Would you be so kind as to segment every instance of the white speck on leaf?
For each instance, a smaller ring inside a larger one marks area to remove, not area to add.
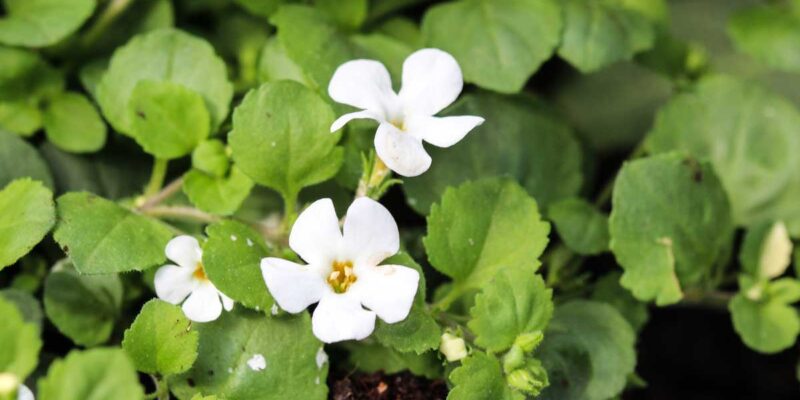
[[[230,367],[227,369],[227,372],[230,373],[228,374],[233,373],[233,369],[234,368]]]
[[[266,360],[262,354],[255,354],[247,361],[247,365],[249,366],[251,370],[256,371],[260,371],[266,369]]]
[[[474,246],[474,244],[475,244],[473,239],[471,237],[470,239],[469,237],[468,242],[470,246]]]
[[[251,239],[247,238],[246,241],[246,242],[249,247],[252,247],[254,243],[253,243]]]
[[[315,384],[319,385],[320,383],[320,378],[318,375],[315,380]]]
[[[271,146],[274,147],[276,147],[276,143],[274,140],[272,143],[271,141]]]
[[[325,351],[323,347],[320,347],[316,355],[316,362],[318,369],[322,369],[322,368],[328,361],[328,356]]]
[[[279,310],[279,309],[277,304],[273,304],[271,308],[271,313],[273,316],[278,314]]]
[[[231,241],[236,241],[238,239],[235,235],[231,235],[230,237]]]

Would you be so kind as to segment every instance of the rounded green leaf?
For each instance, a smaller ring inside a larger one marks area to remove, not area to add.
[[[137,374],[130,360],[122,349],[115,348],[97,348],[83,351],[73,350],[63,359],[54,361],[51,365],[46,376],[38,382],[38,398],[45,400],[75,400],[98,399],[131,400],[141,400],[144,396]]]
[[[53,226],[55,222],[55,210],[52,198],[52,192],[40,182],[26,178],[22,178],[11,182],[0,191],[0,270],[14,263],[20,258],[32,250],[34,246],[40,242]]]
[[[455,400],[522,400],[526,397],[521,393],[513,390],[507,385],[499,360],[493,355],[475,351],[467,358],[463,360],[462,364],[451,372],[449,378],[454,386],[448,395],[448,399]]]
[[[733,322],[734,328],[747,346],[762,353],[777,353],[792,346],[800,333],[800,316],[795,308],[783,301],[768,297],[756,300],[749,299],[745,293],[739,293],[730,301],[729,306]]]
[[[0,348],[0,373],[13,373],[21,382],[33,371],[37,364],[39,352],[43,344],[39,336],[39,329],[35,324],[25,322],[19,310],[12,302],[0,296],[0,313],[3,317],[3,322],[0,326],[0,343],[4,343]]]
[[[198,339],[198,333],[192,329],[192,323],[185,317],[181,308],[157,299],[153,299],[145,304],[130,327],[125,331],[122,346],[132,360],[137,369],[142,372],[164,376],[185,372],[191,367],[197,357]]]
[[[555,311],[538,351],[548,373],[551,385],[544,389],[541,398],[548,400],[604,400],[616,396],[624,389],[629,375],[634,372],[636,361],[634,331],[625,319],[611,306],[593,301],[577,300],[558,306]]]
[[[213,126],[218,127],[228,114],[229,106],[233,93],[233,88],[227,78],[226,66],[208,43],[184,32],[173,29],[162,29],[136,36],[124,46],[117,49],[112,57],[108,68],[97,89],[97,100],[105,116],[115,129],[128,135],[132,134],[132,116],[128,111],[128,105],[135,87],[142,80],[165,81],[181,85],[200,94],[205,101]]]
[[[49,99],[44,110],[43,123],[48,140],[63,150],[76,153],[94,152],[102,148],[105,144],[107,131],[104,123],[98,112],[89,100],[81,94],[70,92],[66,92]]]
[[[728,31],[734,43],[740,50],[773,67],[791,72],[800,72],[800,5],[791,6],[786,3],[777,3],[761,5],[739,11],[732,16],[728,25]],[[791,7],[796,9],[792,12]]]
[[[568,247],[579,254],[588,255],[598,254],[608,250],[609,237],[608,228],[608,217],[599,211],[585,200],[578,198],[570,198],[554,203],[549,207],[548,214],[561,238]]]
[[[252,189],[253,181],[235,166],[231,168],[229,176],[215,177],[194,169],[189,171],[184,177],[183,190],[193,204],[201,210],[220,215],[230,215],[237,211]]]
[[[495,176],[510,176],[515,178],[536,200],[541,207],[546,208],[551,202],[578,194],[583,182],[581,146],[565,123],[548,112],[542,104],[522,96],[507,97],[484,92],[479,94],[465,96],[459,103],[448,110],[445,115],[477,115],[485,118],[486,122],[469,133],[465,139],[452,147],[444,149],[432,147],[428,149],[433,160],[431,168],[421,176],[404,180],[403,189],[411,206],[420,213],[427,214],[432,203],[438,202],[446,189],[466,181]]]
[[[34,324],[41,331],[42,327],[43,315],[42,307],[38,299],[33,296],[27,289],[18,288],[22,285],[16,285],[20,278],[18,274],[12,287],[0,290],[0,297],[15,305],[20,312],[25,322]]]
[[[311,400],[327,398],[327,387],[325,383],[328,371],[327,359],[322,352],[322,345],[312,334],[310,317],[306,313],[296,316],[266,318],[263,314],[240,310],[224,314],[216,321],[196,326],[200,336],[198,357],[191,370],[170,380],[170,387],[179,399],[187,400],[197,393],[212,393],[228,400],[274,400],[297,399]],[[250,366],[248,360],[263,360],[264,369]]]
[[[261,273],[260,264],[261,260],[271,254],[262,237],[250,227],[235,221],[223,221],[207,226],[206,233],[208,239],[203,246],[203,262],[207,275],[217,288],[235,301],[247,307],[267,312],[271,311],[274,302],[269,293]]]
[[[558,54],[583,73],[594,71],[618,61],[631,59],[634,54],[651,48],[655,42],[656,22],[650,18],[652,13],[662,13],[654,9],[665,9],[664,0],[615,0],[605,1],[583,0],[566,0],[562,3],[564,7],[564,31]]]
[[[53,188],[53,180],[49,168],[35,148],[16,135],[0,130],[0,187],[3,187],[15,179],[26,177],[40,181],[49,188]]]
[[[620,283],[631,291],[637,299],[645,301],[654,300],[659,306],[674,303],[682,299],[682,287],[696,284],[712,267],[730,239],[733,229],[727,196],[710,164],[675,154],[665,154],[637,160],[625,164],[617,177],[613,192],[611,217],[609,221],[610,247],[616,258],[625,271]]]
[[[241,170],[256,182],[280,192],[286,197],[295,197],[302,188],[327,180],[335,175],[342,162],[343,150],[336,145],[340,135],[330,133],[330,126],[334,118],[333,112],[328,104],[311,90],[294,81],[280,81],[265,84],[247,94],[242,102],[236,109],[233,116],[233,129],[229,135],[229,142],[234,160]]]
[[[119,277],[113,274],[92,276],[81,275],[69,267],[56,267],[47,277],[44,284],[44,300],[45,312],[48,318],[60,332],[71,339],[77,344],[89,347],[104,343],[109,339],[120,312],[123,294],[123,287]]]
[[[42,127],[42,115],[35,101],[21,100],[22,101],[0,102],[0,130],[6,130],[25,137],[30,137]]]
[[[541,220],[536,201],[528,195],[522,187],[509,180],[487,179],[474,182],[469,182],[446,191],[440,204],[434,205],[427,220],[428,232],[423,241],[431,263],[439,271],[452,278],[459,291],[470,288],[481,289],[500,271],[507,267],[522,268],[532,274],[539,266],[538,258],[548,243],[549,223]]]
[[[227,174],[230,164],[226,150],[226,145],[217,139],[202,141],[195,149],[192,154],[192,166],[196,169],[214,177],[222,177]]]
[[[435,6],[429,9],[423,19],[422,28],[428,45],[448,51],[459,61],[465,80],[498,92],[511,93],[520,91],[529,78],[552,54],[559,41],[562,28],[562,12],[557,2],[552,0],[461,0]]]
[[[179,158],[191,153],[210,133],[210,117],[202,96],[182,85],[166,81],[162,82],[147,80],[142,80],[135,85],[128,104],[131,124],[129,132],[147,153],[161,159],[170,159]]]
[[[607,303],[616,309],[626,319],[636,332],[639,332],[649,319],[649,314],[647,305],[634,298],[631,293],[622,287],[619,283],[621,276],[621,272],[615,271],[602,276],[596,283],[591,295],[591,300]]]
[[[658,153],[679,150],[687,152],[696,158],[709,159],[729,195],[735,222],[748,227],[760,222],[784,221],[792,235],[800,234],[800,160],[800,135],[796,134],[800,122],[800,114],[794,106],[786,100],[756,85],[725,76],[710,76],[701,80],[692,91],[676,96],[659,112],[654,126],[646,143],[648,150]]]
[[[6,14],[0,20],[0,43],[31,47],[42,47],[55,44],[74,32],[91,16],[96,4],[96,0],[4,0]]]
[[[527,269],[510,265],[503,269],[489,282],[475,298],[475,304],[470,311],[472,318],[467,325],[476,336],[475,343],[490,352],[496,353],[508,349],[519,335],[544,330],[553,314],[552,289],[547,289],[541,276],[533,274]]]
[[[3,67],[0,71],[0,101],[10,101],[35,100],[59,93],[63,91],[64,79],[60,72],[51,66],[36,52],[12,47],[0,46],[0,63]]]
[[[172,237],[172,231],[165,225],[156,220],[137,214],[115,203],[92,194],[81,192],[66,193],[57,199],[57,207],[59,220],[54,232],[54,238],[81,274],[100,274],[145,269],[156,265],[164,260],[164,250],[167,243]]]

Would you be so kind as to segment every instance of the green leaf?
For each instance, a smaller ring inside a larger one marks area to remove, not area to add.
[[[170,380],[170,387],[179,399],[190,399],[195,393],[211,393],[229,400],[242,400],[325,399],[327,395],[326,377],[328,372],[327,357],[320,356],[323,345],[312,335],[310,318],[307,313],[296,316],[265,318],[262,314],[240,310],[224,314],[217,321],[197,326],[200,337],[200,354],[191,370]],[[267,366],[263,369],[253,368],[246,363],[254,357],[263,357]]]
[[[192,169],[184,177],[183,190],[195,206],[204,211],[220,215],[231,215],[238,209],[249,194],[253,186],[252,180],[234,166],[231,170],[230,175],[226,177],[213,177],[203,172]]]
[[[730,197],[734,220],[738,225],[751,226],[760,222],[784,221],[793,237],[800,234],[800,173],[800,158],[796,157],[800,149],[800,139],[795,128],[800,125],[800,114],[794,106],[784,99],[756,85],[725,76],[710,76],[701,80],[692,91],[676,96],[660,111],[646,144],[647,150],[658,153],[676,150],[685,151],[698,158],[709,159]]]
[[[367,16],[368,6],[368,0],[314,0],[315,7],[325,13],[345,29],[356,29],[363,23]]]
[[[391,348],[379,344],[360,341],[351,341],[346,344],[349,356],[349,361],[355,368],[368,373],[381,372],[385,374],[394,374],[407,370],[416,375],[424,376],[430,379],[442,378],[441,362],[437,357],[435,352],[428,352],[421,354],[412,352],[402,353]]]
[[[135,213],[112,202],[92,194],[81,192],[66,193],[57,199],[57,208],[59,220],[54,232],[54,238],[81,274],[99,274],[147,269],[164,261],[164,249],[167,243],[172,237],[172,232],[168,227],[156,220]]]
[[[265,84],[247,94],[241,104],[236,108],[233,118],[233,129],[229,135],[229,142],[234,160],[241,170],[257,183],[279,191],[286,197],[294,198],[302,188],[327,180],[335,175],[342,162],[343,150],[336,145],[340,135],[330,133],[330,126],[334,118],[333,112],[323,99],[306,87],[290,80]]]
[[[96,0],[4,0],[6,14],[0,20],[0,43],[12,45],[32,47],[43,47],[57,43],[74,32],[91,16],[96,4]]]
[[[10,301],[0,297],[0,313],[3,317],[3,322],[0,326],[0,343],[4,343],[0,348],[0,372],[5,372],[13,374],[22,382],[33,371],[37,364],[39,352],[43,344],[39,336],[39,329],[35,324],[25,322],[18,308]]]
[[[60,332],[71,339],[77,344],[89,347],[105,343],[110,337],[120,312],[123,295],[122,281],[114,274],[93,276],[81,275],[70,267],[58,266],[47,276],[44,286],[44,300],[45,312],[48,318]]]
[[[130,360],[122,349],[116,348],[98,348],[83,351],[73,350],[63,359],[54,361],[51,365],[46,376],[38,381],[38,398],[45,400],[75,400],[98,399],[131,400],[141,400],[144,396],[143,390],[139,383],[139,378]]]
[[[14,287],[4,289],[0,290],[0,298],[4,299],[9,302],[15,305],[20,312],[22,317],[26,323],[32,323],[41,331],[42,327],[43,313],[40,302],[31,294],[28,291]]]
[[[428,233],[423,240],[431,264],[438,270],[453,279],[456,290],[483,288],[496,274],[506,268],[523,268],[531,274],[540,266],[538,259],[548,242],[549,224],[541,219],[536,202],[518,185],[508,180],[489,179],[466,183],[446,191],[440,204],[434,205],[427,220]]]
[[[388,324],[381,320],[377,320],[374,336],[380,343],[397,351],[403,353],[413,352],[419,354],[431,349],[437,348],[440,342],[441,329],[429,312],[425,301],[426,285],[425,276],[421,267],[405,252],[401,252],[383,261],[383,265],[400,265],[412,268],[418,271],[420,278],[417,292],[409,314],[405,320],[392,324]]]
[[[538,350],[552,384],[543,391],[541,399],[576,400],[604,400],[620,394],[625,387],[628,376],[633,373],[636,361],[634,331],[624,318],[612,307],[603,303],[581,300],[577,300],[558,306],[545,334],[545,338]]]
[[[0,130],[7,130],[22,136],[27,137],[31,136],[42,127],[42,115],[38,107],[34,102],[22,100],[23,101],[4,102],[0,102]]]
[[[614,307],[628,322],[633,327],[636,332],[639,332],[647,322],[649,318],[649,314],[647,305],[635,299],[630,292],[624,289],[619,283],[621,277],[621,273],[615,271],[605,275],[597,281],[591,295],[591,299],[597,301],[606,303]]]
[[[133,135],[133,117],[129,112],[128,105],[137,84],[144,80],[169,82],[183,86],[201,95],[205,101],[213,126],[218,127],[227,116],[233,92],[232,86],[228,80],[225,63],[214,53],[213,48],[205,41],[178,30],[170,29],[162,29],[136,36],[130,42],[116,50],[97,90],[97,100],[106,118],[116,130],[128,135]]]
[[[0,130],[0,187],[3,187],[15,179],[25,177],[40,181],[48,188],[53,188],[53,180],[49,168],[35,148],[16,135]]]
[[[511,389],[505,381],[499,360],[493,356],[476,350],[467,358],[462,361],[462,365],[452,371],[449,377],[454,386],[448,395],[448,399],[453,400],[521,400],[526,399],[524,395]]]
[[[582,255],[595,255],[608,250],[609,237],[608,228],[608,217],[599,211],[585,200],[578,198],[569,198],[553,204],[549,208],[548,213],[559,235],[570,249]]]
[[[261,56],[259,63],[258,77],[261,82],[266,82],[282,80],[293,80],[309,87],[314,87],[314,83],[305,74],[302,68],[299,66],[290,58],[282,44],[277,37],[272,37],[267,42],[261,52]]]
[[[192,166],[196,169],[214,177],[224,177],[228,172],[230,164],[226,150],[225,144],[216,139],[202,141],[195,149],[192,154]]]
[[[181,85],[170,82],[160,82],[144,80],[136,84],[128,105],[131,116],[131,134],[147,153],[161,159],[170,159],[179,158],[191,153],[210,133],[210,117],[202,97],[197,93]]]
[[[50,99],[45,107],[43,117],[43,122],[47,139],[63,150],[78,153],[93,152],[102,148],[105,144],[107,131],[104,123],[98,112],[89,100],[81,94],[70,92],[66,92]]]
[[[184,315],[180,307],[153,298],[144,305],[131,326],[125,331],[122,346],[132,360],[137,369],[142,372],[164,376],[185,372],[191,367],[197,357],[198,341],[199,334],[192,329],[192,324]]]
[[[599,2],[591,0],[567,0],[562,3],[564,7],[564,32],[558,54],[579,70],[585,73],[597,70],[618,61],[631,59],[637,53],[652,47],[655,41],[656,21],[650,19],[646,11],[656,8],[665,9],[664,0],[612,0]]]
[[[462,0],[435,6],[429,9],[423,18],[422,29],[428,45],[448,51],[458,60],[463,72],[465,81],[499,92],[511,93],[520,91],[529,78],[552,54],[559,41],[562,28],[562,13],[558,3],[552,0]]]
[[[625,164],[617,177],[614,188],[609,226],[611,239],[610,248],[625,271],[620,283],[632,292],[637,299],[644,301],[654,300],[659,305],[673,304],[682,298],[682,288],[696,284],[709,272],[729,240],[733,229],[727,196],[711,165],[676,154],[665,154],[637,160]]]
[[[541,276],[533,274],[528,269],[509,266],[499,271],[475,298],[475,304],[470,311],[472,318],[467,325],[476,336],[475,343],[490,352],[497,353],[508,349],[519,335],[539,331],[543,332],[553,313],[552,290],[547,288]]]
[[[791,72],[800,72],[800,6],[796,6],[794,13],[787,4],[776,3],[767,5],[759,5],[739,11],[732,16],[728,25],[728,32],[734,43],[739,50],[750,55],[772,67]]]
[[[419,212],[425,214],[429,211],[430,205],[439,200],[446,189],[466,181],[495,176],[512,176],[537,200],[541,207],[545,208],[554,201],[577,195],[583,183],[582,170],[582,153],[580,145],[567,125],[547,111],[543,104],[522,96],[509,97],[483,92],[476,95],[467,95],[456,105],[447,111],[445,115],[479,115],[485,118],[486,122],[469,133],[466,138],[454,146],[446,149],[432,148],[428,149],[434,161],[426,173],[418,177],[404,180],[403,188],[412,207]]]
[[[269,293],[261,273],[260,264],[261,260],[271,254],[262,237],[250,227],[235,221],[223,221],[207,226],[206,231],[208,239],[203,246],[203,261],[205,270],[209,278],[217,288],[236,302],[248,307],[266,312],[272,308],[274,302]]]
[[[253,14],[259,16],[268,17],[274,13],[282,3],[286,2],[288,0],[233,0],[234,2]]]
[[[55,209],[53,205],[52,192],[39,182],[26,178],[22,178],[13,181],[0,190],[0,270],[14,263],[20,258],[32,250],[35,245],[39,243],[55,224]]]
[[[17,101],[24,100],[33,101],[41,98],[60,93],[64,87],[63,75],[51,66],[36,52],[12,47],[0,46],[0,65],[4,65],[0,72],[0,101]]]
[[[768,296],[755,300],[751,300],[746,293],[739,292],[730,302],[729,307],[733,322],[734,328],[747,346],[757,351],[770,354],[779,352],[792,346],[800,333],[800,316],[795,308],[788,303]]]

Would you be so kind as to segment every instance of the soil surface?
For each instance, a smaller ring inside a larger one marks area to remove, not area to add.
[[[390,375],[385,375],[381,373],[373,373],[369,374],[357,373],[347,376],[335,381],[331,387],[330,399],[335,400],[444,400],[447,395],[447,386],[442,380],[433,381],[413,375],[407,372]]]

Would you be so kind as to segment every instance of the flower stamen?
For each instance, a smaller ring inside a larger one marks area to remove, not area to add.
[[[203,264],[200,262],[198,262],[193,273],[193,277],[198,280],[204,281],[208,280],[206,273],[205,273]]]
[[[340,294],[346,292],[351,285],[357,281],[357,278],[353,270],[353,265],[351,261],[334,261],[332,264],[332,271],[326,280],[336,293]]]

